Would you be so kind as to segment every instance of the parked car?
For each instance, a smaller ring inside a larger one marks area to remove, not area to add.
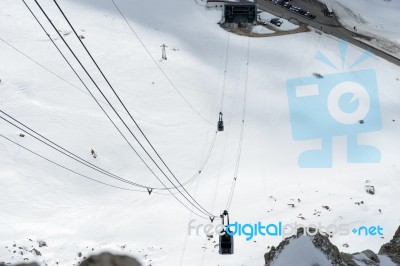
[[[282,25],[283,21],[279,20],[279,18],[274,18],[270,20],[271,23],[279,27]]]

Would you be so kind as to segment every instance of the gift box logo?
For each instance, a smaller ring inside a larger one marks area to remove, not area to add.
[[[370,69],[365,70],[344,72],[291,79],[287,81],[287,89],[293,138],[297,141],[316,139],[321,139],[321,149],[305,151],[299,155],[299,167],[304,168],[332,168],[332,137],[337,136],[347,136],[347,163],[379,163],[381,159],[381,153],[376,147],[358,144],[358,134],[382,130],[382,125],[376,76],[375,70]],[[372,55],[366,51],[350,68],[357,66]],[[318,53],[316,58],[324,63],[336,68],[324,55]],[[346,55],[347,43],[340,44],[343,66]]]

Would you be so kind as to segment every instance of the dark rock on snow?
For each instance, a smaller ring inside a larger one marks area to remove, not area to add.
[[[392,240],[388,243],[383,245],[380,249],[378,253],[380,255],[387,255],[395,264],[400,265],[400,226],[395,233],[395,234]]]
[[[373,195],[375,194],[375,190],[374,186],[370,185],[366,185],[365,187],[365,191],[369,194]]]
[[[81,266],[141,266],[141,265],[136,259],[126,256],[115,255],[108,253],[103,253],[101,254],[92,256],[83,261],[80,265]],[[41,266],[35,263],[31,263],[29,264],[18,264],[13,266]],[[6,266],[6,264],[4,264],[0,263],[0,266]]]
[[[39,241],[38,242],[39,247],[47,247],[47,243],[44,241],[41,240]]]
[[[18,264],[14,266],[40,266],[36,263],[30,263],[26,264]],[[6,264],[1,264],[0,262],[0,266],[6,266]]]
[[[330,261],[332,266],[355,266],[360,265],[379,266],[381,262],[377,254],[370,250],[366,250],[359,253],[351,254],[340,252],[338,248],[330,242],[329,237],[322,235],[319,232],[313,236],[307,236],[309,241],[311,241],[314,247],[325,255],[326,259]],[[276,262],[283,250],[289,246],[294,241],[304,235],[304,228],[299,228],[296,235],[286,238],[276,247],[272,247],[264,256],[265,262],[265,266],[269,266]],[[391,241],[380,248],[379,255],[387,256],[395,265],[400,265],[400,226]],[[316,230],[312,228],[308,228],[308,231],[312,233]],[[313,254],[314,250],[309,250],[310,254]],[[299,262],[298,266],[304,266]]]
[[[141,266],[141,265],[136,259],[126,256],[113,255],[109,253],[101,253],[103,254],[92,256],[90,257],[81,263],[80,266],[111,266],[109,265],[116,266]]]

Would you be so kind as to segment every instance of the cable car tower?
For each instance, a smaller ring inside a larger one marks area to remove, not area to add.
[[[224,255],[229,255],[234,253],[234,240],[233,236],[226,233],[226,226],[230,225],[229,224],[229,215],[227,210],[224,210],[224,211],[220,216],[222,220],[222,224],[224,225],[224,229],[220,232],[225,234],[223,234],[219,235],[219,254]],[[232,232],[229,230],[228,228],[229,232]]]

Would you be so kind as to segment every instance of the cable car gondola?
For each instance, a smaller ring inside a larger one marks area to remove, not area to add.
[[[229,225],[229,215],[227,210],[224,210],[223,214],[221,214],[222,223],[225,227],[221,233],[224,233],[219,236],[219,254],[224,255],[229,255],[234,253],[234,240],[233,235],[226,234],[226,230],[230,230],[228,231],[231,232],[230,229],[226,229],[226,226]]]
[[[223,115],[221,111],[219,114],[218,127],[218,131],[224,131],[224,125],[222,117]]]

